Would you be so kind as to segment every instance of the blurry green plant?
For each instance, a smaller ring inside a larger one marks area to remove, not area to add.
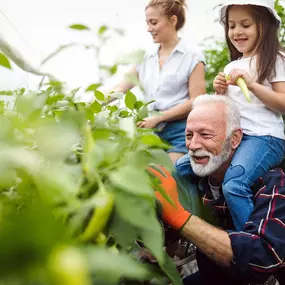
[[[161,164],[171,171],[173,165],[165,150],[169,148],[152,130],[136,128],[136,123],[148,115],[147,104],[138,100],[130,90],[125,94],[115,93],[106,95],[98,90],[100,83],[91,84],[86,90],[94,92],[95,100],[91,103],[75,102],[74,98],[78,89],[67,92],[63,83],[58,81],[51,81],[41,84],[40,89],[35,91],[21,90],[3,90],[1,94],[9,95],[11,99],[9,104],[5,101],[0,101],[0,228],[0,283],[9,285],[18,284],[56,285],[123,284],[139,284],[145,280],[152,280],[153,284],[165,284],[165,275],[174,285],[182,283],[175,266],[163,249],[163,231],[157,217],[154,187],[166,196],[158,180],[147,173],[147,168]],[[159,266],[146,265],[138,261],[134,254],[138,248],[138,241],[148,249],[156,259]],[[125,107],[111,106],[107,104],[111,96],[116,96],[125,102]],[[4,54],[0,54],[0,65],[10,69],[9,61]],[[72,25],[72,29],[87,30],[86,25]],[[107,28],[100,27],[98,34],[103,35]]]

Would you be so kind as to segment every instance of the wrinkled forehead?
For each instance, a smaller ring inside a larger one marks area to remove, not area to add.
[[[222,104],[204,104],[206,105],[201,105],[194,108],[190,113],[187,119],[187,121],[186,130],[190,130],[193,129],[197,130],[199,129],[203,129],[215,132],[225,132],[226,130],[227,124],[225,110],[225,106]]]

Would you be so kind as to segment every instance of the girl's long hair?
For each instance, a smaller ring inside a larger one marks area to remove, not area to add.
[[[280,44],[278,37],[278,22],[270,11],[266,8],[261,6],[251,5],[244,6],[249,8],[257,27],[257,40],[256,45],[254,53],[257,57],[256,65],[257,75],[257,82],[261,84],[267,79],[272,79],[276,74],[276,69],[275,67],[278,54],[284,61],[284,57],[282,53],[283,49]],[[230,55],[231,61],[236,60],[241,57],[242,57],[242,53],[239,52],[231,42],[228,35],[229,28],[228,17],[229,11],[233,5],[227,7],[225,18],[225,33],[227,44],[229,48]]]

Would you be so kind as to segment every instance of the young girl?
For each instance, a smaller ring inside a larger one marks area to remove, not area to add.
[[[153,110],[159,111],[160,115],[146,118],[138,126],[142,128],[157,128],[163,124],[164,128],[158,132],[159,136],[173,146],[169,153],[171,159],[174,161],[188,152],[185,146],[185,133],[186,119],[191,109],[191,100],[197,96],[205,93],[204,56],[198,51],[192,50],[186,42],[178,37],[178,31],[184,26],[185,20],[185,0],[151,0],[146,7],[145,12],[148,31],[152,37],[154,42],[160,45],[152,52],[148,53],[139,67],[133,67],[128,74],[137,76],[144,89],[146,101],[156,100],[150,107]],[[123,93],[135,86],[127,80],[128,76],[125,76],[125,79],[113,90]]]
[[[278,30],[281,20],[274,9],[274,0],[255,0],[241,1],[237,0],[220,8],[220,21],[224,25],[226,38],[230,53],[231,61],[225,68],[223,73],[219,73],[216,77],[213,84],[217,94],[221,94],[231,97],[237,104],[241,113],[241,125],[244,134],[242,141],[233,158],[231,166],[227,171],[222,186],[223,193],[231,213],[236,230],[242,229],[253,209],[253,205],[251,187],[258,178],[273,167],[278,166],[285,156],[284,125],[281,114],[285,114],[285,71],[284,54],[278,40]],[[246,100],[240,89],[235,83],[240,76],[244,79],[250,92],[251,104]],[[226,80],[225,75],[230,74],[230,80]]]

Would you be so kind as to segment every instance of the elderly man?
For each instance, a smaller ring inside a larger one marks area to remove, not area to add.
[[[225,203],[220,187],[227,169],[230,165],[232,158],[242,139],[242,132],[239,122],[239,111],[231,100],[225,96],[211,95],[202,95],[194,100],[193,109],[188,117],[186,129],[186,142],[193,171],[201,178],[197,182],[199,199],[202,206],[199,217],[185,210],[179,201],[176,181],[166,172],[166,177],[156,172],[162,181],[162,185],[175,203],[175,208],[158,193],[156,194],[162,205],[162,215],[164,220],[175,229],[180,230],[181,234],[193,242],[197,247],[197,259],[200,275],[198,283],[186,279],[183,284],[225,284],[229,285],[238,284],[255,284],[264,282],[271,274],[275,275],[280,284],[285,284],[284,264],[285,256],[285,195],[284,174],[281,169],[274,169],[259,179],[252,188],[254,199],[254,210],[241,232],[234,232],[230,215]],[[177,165],[177,173],[183,175],[187,174],[187,160]]]

